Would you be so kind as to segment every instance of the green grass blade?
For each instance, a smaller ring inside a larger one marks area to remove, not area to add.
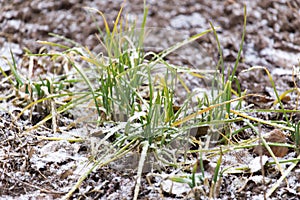
[[[240,59],[243,48],[243,46],[245,38],[246,30],[247,17],[247,13],[246,4],[244,7],[244,21],[243,28],[242,39],[240,45],[240,46],[237,57],[233,70],[231,74],[231,76],[230,80],[233,81]]]
[[[149,147],[149,142],[147,141],[145,141],[141,143],[142,147],[142,149],[141,156],[139,161],[138,168],[136,184],[134,192],[134,196],[133,199],[136,200],[138,199],[138,196],[141,183],[141,179],[143,167],[144,166],[147,155],[147,154]]]

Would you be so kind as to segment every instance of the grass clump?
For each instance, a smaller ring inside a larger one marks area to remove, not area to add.
[[[141,27],[137,28],[135,22],[131,25],[122,18],[122,6],[111,30],[103,12],[90,8],[86,9],[91,12],[95,12],[101,16],[105,25],[103,32],[99,26],[98,40],[106,51],[97,54],[82,46],[57,35],[70,43],[70,47],[40,40],[41,44],[58,47],[62,50],[36,54],[27,55],[48,57],[54,60],[61,58],[67,62],[66,70],[73,69],[72,73],[60,75],[56,77],[37,80],[21,77],[17,70],[14,58],[11,68],[15,80],[1,71],[15,87],[15,91],[19,92],[22,86],[26,88],[25,93],[32,97],[18,117],[26,111],[41,103],[49,102],[48,109],[43,119],[36,123],[30,130],[38,127],[51,119],[54,132],[58,130],[56,123],[58,116],[73,108],[82,106],[95,107],[97,119],[90,122],[102,127],[109,122],[114,128],[106,129],[104,135],[99,141],[98,147],[108,141],[112,145],[94,155],[93,163],[64,198],[70,198],[75,191],[94,169],[104,166],[134,151],[140,157],[137,166],[137,179],[134,194],[134,199],[138,198],[142,174],[148,163],[149,157],[154,157],[153,161],[160,163],[159,170],[169,166],[179,169],[183,173],[167,177],[175,182],[188,184],[196,198],[203,195],[213,198],[218,197],[223,174],[227,173],[232,167],[222,166],[224,155],[235,151],[255,147],[254,140],[234,140],[235,136],[247,129],[251,129],[258,134],[257,127],[263,125],[280,128],[289,131],[294,134],[295,145],[288,146],[299,150],[299,125],[287,119],[289,111],[285,110],[281,100],[288,92],[281,96],[277,93],[274,81],[266,69],[276,96],[276,104],[280,103],[280,109],[275,110],[284,114],[285,121],[277,122],[263,119],[250,115],[261,111],[248,109],[242,106],[245,98],[258,95],[241,91],[241,87],[236,74],[243,48],[246,31],[246,7],[243,28],[242,39],[236,61],[231,71],[225,69],[220,42],[214,26],[211,23],[211,29],[199,33],[158,53],[144,51],[144,39],[146,35],[146,19],[148,10],[144,2],[144,14]],[[187,88],[178,71],[191,74],[198,78],[206,75],[196,74],[189,69],[173,65],[165,61],[165,57],[183,46],[187,45],[208,33],[214,33],[220,56],[212,81],[211,93],[198,98],[198,105],[192,104],[193,93],[189,92],[185,101],[178,107],[174,106],[178,84],[182,84],[183,88]],[[206,158],[214,159],[216,165],[210,177],[205,173],[205,166]],[[269,144],[256,133],[256,140],[261,140],[270,152]],[[205,141],[201,136],[192,133],[192,129],[200,130],[200,135],[205,136]],[[274,162],[278,167],[280,163],[273,154]],[[238,172],[248,172],[249,168],[245,167]],[[233,123],[240,124],[237,129],[233,130]],[[286,171],[281,170],[282,177],[286,176]],[[273,108],[264,112],[275,112]],[[268,192],[268,196],[272,194],[273,189]],[[243,73],[259,68],[255,67]],[[209,187],[206,192],[202,187]],[[297,163],[298,159],[289,162]]]

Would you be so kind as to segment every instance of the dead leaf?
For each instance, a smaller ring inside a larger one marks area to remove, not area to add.
[[[270,132],[264,137],[267,142],[276,143],[286,143],[286,136],[282,131],[278,129],[274,129],[274,130]],[[270,146],[270,147],[273,152],[275,156],[280,157],[284,157],[288,152],[288,147],[276,146]],[[270,156],[270,155],[266,148],[261,145],[259,145],[255,147],[253,152],[259,155],[261,154],[265,155]]]

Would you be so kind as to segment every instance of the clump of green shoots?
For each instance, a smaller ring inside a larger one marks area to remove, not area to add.
[[[78,79],[72,81],[73,85],[85,83],[85,91],[78,91],[59,93],[59,91],[64,90],[63,84],[49,79],[30,84],[32,90],[37,91],[38,100],[34,100],[23,109],[28,109],[40,102],[48,100],[54,101],[62,97],[72,97],[71,101],[51,106],[56,108],[35,126],[35,128],[51,119],[55,122],[56,115],[67,111],[77,106],[93,102],[98,115],[97,125],[101,125],[105,122],[110,122],[117,127],[106,133],[104,137],[100,142],[102,144],[109,139],[113,143],[106,153],[96,156],[96,160],[92,167],[83,175],[64,198],[70,198],[75,191],[94,169],[108,164],[113,161],[118,159],[135,149],[140,157],[137,169],[137,180],[134,195],[134,199],[138,198],[140,183],[147,156],[151,154],[159,161],[165,165],[176,167],[181,167],[177,157],[186,154],[190,143],[200,148],[187,153],[198,153],[199,157],[197,161],[193,166],[190,174],[170,177],[172,181],[188,184],[194,191],[195,198],[201,194],[193,189],[201,189],[201,186],[210,186],[209,193],[201,193],[212,198],[217,197],[223,172],[222,167],[222,155],[233,150],[228,147],[224,149],[218,147],[212,148],[208,145],[203,146],[201,138],[189,138],[192,128],[210,127],[212,134],[216,135],[215,140],[224,144],[230,144],[231,131],[230,124],[237,121],[255,121],[259,123],[282,128],[290,131],[297,130],[295,136],[296,146],[299,147],[299,124],[295,125],[295,129],[288,126],[284,126],[255,118],[239,111],[242,107],[242,101],[247,95],[241,91],[240,86],[236,73],[242,52],[246,29],[246,6],[244,10],[244,27],[239,51],[235,64],[226,78],[221,46],[215,28],[211,23],[211,29],[195,35],[166,49],[160,53],[144,52],[143,44],[146,33],[146,21],[148,9],[144,0],[144,14],[141,27],[137,28],[135,23],[129,25],[122,17],[123,4],[111,30],[103,13],[92,8],[87,8],[88,11],[95,12],[101,16],[104,22],[104,31],[99,27],[98,39],[106,51],[96,55],[88,49],[63,37],[55,35],[69,41],[74,47],[48,42],[40,41],[41,44],[62,48],[61,52],[39,54],[35,56],[49,56],[50,58],[63,57],[77,73]],[[184,84],[176,70],[180,68],[164,61],[165,57],[179,48],[196,40],[209,32],[213,32],[217,42],[220,57],[212,83],[211,94],[206,94],[200,99],[197,107],[190,111],[192,94],[183,103],[178,111],[174,109],[175,91],[179,80]],[[218,157],[214,173],[209,185],[204,173],[203,158],[205,152]],[[17,81],[10,80],[18,90],[25,83],[17,71],[15,62],[13,59],[12,72]],[[159,67],[164,69],[162,74],[155,74],[154,70]],[[241,128],[238,132],[253,126],[249,123],[246,128]],[[184,145],[178,145],[177,141],[184,143]],[[234,83],[238,91],[233,90]],[[238,102],[234,108],[232,102]],[[150,55],[153,59],[145,60]],[[175,148],[177,153],[172,154]],[[279,103],[281,98],[277,95]],[[220,132],[223,137],[219,138]]]

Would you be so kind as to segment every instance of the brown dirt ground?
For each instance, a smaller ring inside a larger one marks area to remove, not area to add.
[[[1,75],[0,120],[0,199],[60,199],[75,183],[85,167],[91,152],[90,143],[70,143],[66,141],[46,141],[34,136],[53,136],[52,130],[46,125],[26,135],[22,133],[34,124],[26,114],[18,120],[14,120],[24,104],[20,103],[16,106],[15,101],[21,101],[13,96],[6,98],[13,91]],[[241,71],[254,66],[264,66],[271,73],[279,94],[287,90],[299,86],[300,74],[294,76],[295,69],[299,69],[300,49],[300,4],[296,1],[282,1],[255,0],[246,2],[247,8],[247,31],[241,61],[238,67],[237,76],[243,90],[247,89],[249,93],[256,93],[265,96],[260,98],[250,98],[246,100],[247,105],[254,104],[254,108],[269,108],[275,98],[270,81],[264,70],[258,69],[248,72]],[[93,52],[102,52],[101,46],[94,35],[97,31],[96,25],[90,14],[82,8],[87,7],[93,7],[103,12],[111,24],[117,15],[123,1],[119,0],[88,1],[76,0],[47,1],[37,0],[28,1],[16,0],[6,1],[0,0],[0,55],[10,57],[10,48],[20,64],[25,47],[34,53],[38,53],[42,47],[36,40],[43,40],[65,44],[63,40],[49,36],[48,33],[53,33],[67,37],[87,47]],[[153,31],[151,37],[146,38],[145,45],[146,49],[159,51],[185,38],[209,28],[209,22],[220,27],[218,31],[220,42],[223,48],[224,61],[227,69],[232,69],[236,58],[242,34],[243,12],[244,1],[191,0],[187,1],[175,0],[166,0],[158,1],[148,0],[149,14],[147,24],[148,29]],[[132,199],[135,180],[135,173],[122,170],[109,166],[94,171],[74,194],[73,199]],[[251,175],[247,174],[225,175],[222,179],[218,199],[262,199],[265,190],[271,186],[281,175],[273,168],[269,168],[265,170],[268,175],[264,184],[258,181],[253,177],[261,175],[257,172]],[[216,41],[213,35],[209,34],[188,47],[167,58],[170,62],[198,69],[213,69],[218,61],[218,54]],[[283,185],[273,194],[272,199],[300,199],[299,165],[288,176],[289,185]],[[144,176],[139,199],[182,199],[188,193],[176,194],[161,190],[159,184],[150,187]],[[132,19],[141,19],[143,14],[143,2],[136,0],[127,0],[123,14]],[[283,105],[288,109],[299,109],[295,103],[297,95],[292,93]],[[205,86],[203,82],[198,82],[187,77],[191,90]],[[282,115],[258,113],[261,118],[278,120],[282,119]],[[242,159],[241,163],[248,163],[247,159],[242,157],[249,156],[249,152],[241,152],[246,155],[234,155],[235,159]],[[77,135],[79,131],[86,132],[87,128],[78,126],[71,134]],[[297,123],[299,119],[299,114],[290,116],[292,123]],[[9,75],[10,69],[4,62],[0,61],[1,66]],[[69,123],[77,119],[67,116],[60,117]],[[161,179],[155,177],[150,180],[154,183],[162,183]],[[97,16],[97,24],[103,28],[103,20]],[[288,156],[295,157],[295,152],[289,152]],[[40,119],[34,118],[35,123]],[[66,131],[58,136],[64,135]]]

